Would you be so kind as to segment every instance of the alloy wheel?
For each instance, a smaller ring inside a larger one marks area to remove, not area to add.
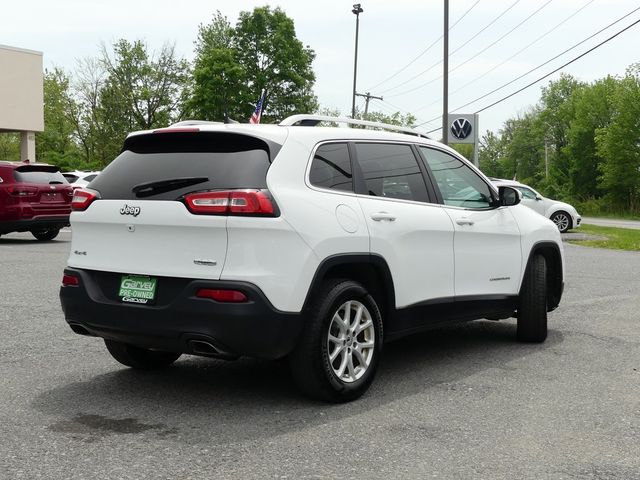
[[[335,312],[330,323],[327,338],[327,343],[329,362],[336,377],[346,383],[352,383],[363,377],[370,365],[374,354],[376,338],[374,324],[370,312],[364,304],[355,300],[351,300],[342,304]]]

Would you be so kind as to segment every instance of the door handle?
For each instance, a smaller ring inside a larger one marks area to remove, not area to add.
[[[464,217],[456,219],[456,223],[459,225],[470,225],[468,226],[474,225],[474,221],[468,218]]]
[[[386,212],[378,212],[371,214],[371,219],[375,221],[380,221],[384,220],[392,222],[396,220],[395,216]]]

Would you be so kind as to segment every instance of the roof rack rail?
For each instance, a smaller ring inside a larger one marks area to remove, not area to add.
[[[184,120],[170,125],[170,127],[183,127],[187,126],[204,125],[215,125],[222,124],[222,122],[211,121],[195,120]]]
[[[421,133],[412,128],[370,121],[354,119],[346,117],[337,117],[318,115],[299,114],[290,116],[281,121],[279,126],[315,126],[322,122],[328,122],[341,123],[349,125],[356,125],[365,126],[403,133],[420,137],[429,138],[426,134]]]

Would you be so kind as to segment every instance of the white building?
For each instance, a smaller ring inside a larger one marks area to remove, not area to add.
[[[35,161],[35,132],[40,132],[44,130],[43,92],[43,53],[39,52],[0,45],[0,133],[13,132],[21,132],[21,160]]]

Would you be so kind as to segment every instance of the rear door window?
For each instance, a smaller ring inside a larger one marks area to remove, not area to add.
[[[346,143],[331,143],[319,146],[314,156],[309,175],[309,180],[311,185],[323,188],[353,192],[353,178],[348,146]]]
[[[367,194],[373,196],[427,202],[428,196],[424,178],[412,150],[409,145],[399,144],[371,143],[356,143],[357,162],[363,173]]]
[[[270,150],[280,148],[254,137],[238,134],[211,132],[187,133],[172,132],[150,134],[131,137],[125,142],[123,152],[91,182],[91,188],[100,192],[102,199],[176,200],[187,193],[220,189],[266,189],[266,173],[270,165]]]

